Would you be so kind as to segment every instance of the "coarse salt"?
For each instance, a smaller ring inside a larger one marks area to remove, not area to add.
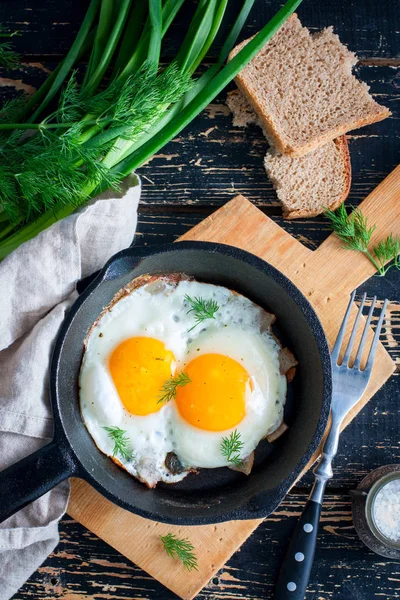
[[[391,540],[397,542],[400,540],[400,479],[391,481],[382,487],[376,496],[373,505],[373,514],[375,525],[382,535]]]

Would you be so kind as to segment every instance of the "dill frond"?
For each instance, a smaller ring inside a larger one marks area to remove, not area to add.
[[[189,333],[191,331],[206,319],[215,319],[215,313],[219,310],[219,306],[217,302],[213,300],[205,300],[204,298],[198,297],[191,298],[190,296],[186,294],[185,297],[186,302],[190,305],[191,309],[187,311],[187,315],[192,312],[196,322],[194,326],[189,329]]]
[[[371,237],[377,226],[368,227],[368,223],[367,218],[362,214],[361,210],[355,209],[351,215],[351,217],[354,223],[354,229],[355,237],[364,250],[367,250],[371,239]]]
[[[4,42],[0,44],[0,66],[7,70],[11,70],[19,67],[21,63],[21,58],[19,54],[15,52],[12,48],[12,44],[9,42]]]
[[[161,390],[161,395],[157,403],[165,403],[171,400],[176,397],[177,393],[177,389],[179,386],[182,387],[186,385],[192,381],[187,374],[183,370],[175,376],[172,377],[165,382]]]
[[[77,70],[74,70],[61,93],[58,110],[55,116],[56,120],[61,123],[67,122],[78,121],[84,115],[86,106],[81,97],[79,92],[79,88],[76,79]]]
[[[166,536],[160,536],[160,539],[167,554],[173,558],[179,559],[183,564],[184,567],[189,571],[198,570],[197,560],[192,543],[186,538],[180,538],[169,532]]]
[[[354,209],[352,213],[348,215],[343,203],[336,211],[326,210],[324,213],[328,219],[333,230],[336,234],[344,243],[344,247],[348,249],[366,252],[373,232],[375,227],[368,227],[367,219],[359,209]]]
[[[7,165],[0,163],[0,205],[10,222],[15,223],[20,217],[20,212],[15,202],[15,197],[18,192],[15,180],[14,181],[13,172],[8,169]]]
[[[133,454],[130,443],[126,431],[121,429],[118,427],[108,427],[104,426],[103,429],[107,431],[109,438],[114,442],[114,447],[111,454],[115,457],[119,456],[128,461],[133,460]]]
[[[221,443],[221,453],[227,460],[229,462],[237,466],[238,466],[242,463],[242,459],[240,457],[240,452],[244,445],[241,439],[240,433],[236,430],[231,433],[229,437],[223,437]]]
[[[394,236],[390,233],[386,238],[373,247],[373,251],[378,260],[381,267],[381,275],[385,275],[390,268],[393,267],[400,269],[400,240],[399,236],[392,237]]]
[[[29,94],[23,92],[15,97],[5,101],[0,110],[0,123],[12,123],[18,121],[20,112],[27,102],[29,98]]]
[[[383,274],[381,267],[369,250],[369,245],[372,235],[376,228],[376,226],[369,227],[367,219],[359,209],[353,209],[353,212],[348,215],[343,203],[336,211],[325,210],[324,214],[328,219],[332,228],[335,233],[343,242],[344,248],[364,253],[381,275]]]

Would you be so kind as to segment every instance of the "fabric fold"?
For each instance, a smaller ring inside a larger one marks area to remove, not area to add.
[[[119,194],[108,191],[72,215],[58,222],[18,248],[0,264],[0,277],[3,293],[0,315],[0,466],[1,470],[37,450],[52,439],[53,423],[48,388],[49,366],[53,343],[66,312],[77,296],[75,289],[77,281],[99,269],[113,254],[130,245],[136,229],[138,203],[140,195],[140,181],[133,175],[126,179]],[[8,600],[40,565],[58,543],[58,521],[65,511],[68,503],[69,484],[64,482],[36,501],[0,524],[0,600]]]

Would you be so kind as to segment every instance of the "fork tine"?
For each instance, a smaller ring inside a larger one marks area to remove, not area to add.
[[[361,361],[363,352],[371,321],[377,297],[374,296],[368,315],[358,349],[354,363],[352,368],[360,368]]]
[[[342,364],[344,365],[348,365],[351,353],[354,343],[358,327],[358,324],[362,313],[366,298],[367,294],[364,293],[357,315],[352,328],[351,334],[345,353]]]
[[[388,299],[385,299],[381,312],[380,316],[375,332],[372,344],[370,350],[365,368],[366,371],[372,369],[373,362],[375,357],[377,347],[379,340],[379,338],[385,317],[387,305],[388,303]]]
[[[331,354],[332,362],[335,364],[337,364],[341,346],[343,341],[345,331],[348,320],[350,314],[356,291],[352,292],[349,303],[344,317],[340,328]]]

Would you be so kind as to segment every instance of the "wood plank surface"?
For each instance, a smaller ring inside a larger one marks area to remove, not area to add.
[[[176,600],[176,596],[106,544],[99,542],[96,536],[66,516],[61,523],[62,535],[59,546],[46,562],[31,578],[14,600],[135,600],[139,599],[156,600]],[[310,585],[305,600],[394,600],[400,597],[400,563],[378,557],[363,545],[352,526],[351,501],[347,493],[340,494],[328,493],[325,499],[318,542],[317,559],[314,563]],[[295,494],[290,494],[273,516],[262,524],[252,536],[222,569],[212,578],[207,586],[198,596],[197,600],[264,600],[272,598],[274,579],[283,558],[288,538],[307,498],[305,491],[298,490]]]
[[[173,241],[237,193],[241,192],[309,248],[314,249],[328,236],[329,230],[323,218],[294,222],[283,222],[274,191],[263,173],[262,161],[267,146],[258,128],[252,127],[247,131],[232,127],[223,92],[185,131],[142,170],[144,189],[136,243],[142,245]],[[343,433],[334,475],[323,510],[323,524],[307,600],[390,600],[400,597],[400,564],[376,556],[361,544],[352,526],[348,490],[354,489],[365,474],[380,465],[400,461],[399,376],[388,382]],[[340,37],[359,56],[361,64],[356,71],[371,87],[371,91],[394,112],[392,119],[352,133],[349,140],[354,178],[349,202],[357,204],[398,164],[400,157],[399,93],[400,87],[400,32],[397,0],[339,0],[330,3],[305,0],[298,11],[303,22],[314,30],[333,24]],[[172,600],[177,597],[75,521],[65,517],[60,526],[61,542],[56,550],[15,596],[15,600],[99,600],[132,600],[138,598]],[[69,47],[80,24],[88,2],[73,0],[56,1],[4,0],[0,3],[0,21],[11,31],[18,30],[23,34],[13,39],[26,61],[40,64],[23,66],[14,84],[10,73],[0,72],[0,104],[24,86],[37,86]],[[254,534],[198,596],[200,600],[257,600],[271,597],[274,581],[291,531],[304,503],[311,478],[309,473],[300,481],[295,494],[288,496],[277,513],[260,526]],[[374,277],[359,288],[359,294],[366,290],[369,300],[375,295],[390,298],[390,321],[383,334],[384,345],[400,367],[400,274],[392,270],[385,278]],[[243,37],[254,33],[283,2],[279,0],[257,1]],[[229,0],[235,8],[240,0]],[[170,44],[167,55],[175,44]]]
[[[394,59],[400,57],[400,29],[394,25],[398,22],[398,5],[396,0],[343,0],[331,3],[306,1],[297,9],[300,19],[312,30],[318,30],[330,25],[340,32],[341,39],[362,58]],[[68,50],[77,32],[89,3],[89,0],[64,0],[60,2],[56,0],[46,0],[38,3],[33,0],[3,0],[0,6],[0,20],[7,30],[19,30],[22,35],[16,42],[17,49],[22,53],[31,56],[43,56],[62,55]],[[273,16],[283,3],[279,0],[269,0],[269,2],[259,2],[255,5],[241,34],[241,40],[254,34]],[[188,19],[196,6],[194,2],[187,2],[173,26],[163,48],[164,54],[168,56],[176,52],[185,30]],[[232,18],[226,18],[226,24],[209,56],[216,56],[224,39],[224,34],[231,26],[241,4],[241,0],[230,0]]]

